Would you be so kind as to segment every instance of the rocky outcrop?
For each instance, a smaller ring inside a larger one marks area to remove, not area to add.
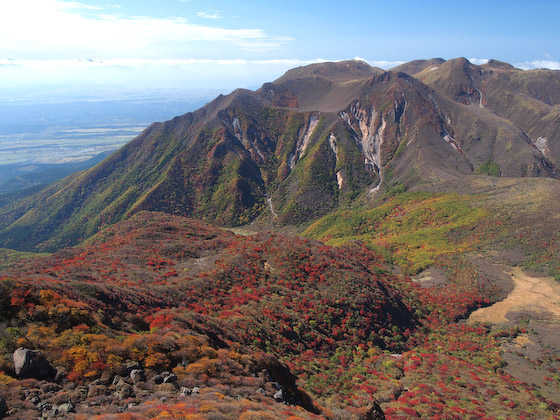
[[[55,371],[51,365],[44,356],[41,351],[28,349],[21,347],[13,353],[14,367],[16,375],[22,378],[49,379],[53,378],[55,374]]]

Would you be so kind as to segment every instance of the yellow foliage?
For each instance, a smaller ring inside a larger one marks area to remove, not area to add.
[[[217,354],[216,350],[208,346],[203,345],[200,349],[200,353],[203,357],[207,357],[208,358],[213,359],[217,358]]]
[[[54,327],[38,326],[36,324],[32,324],[29,328],[28,333],[27,331],[26,337],[30,342],[45,343],[49,343],[52,339],[52,337],[56,337],[57,335],[55,331]]]
[[[94,352],[90,352],[86,349],[78,346],[73,346],[68,352],[68,353],[74,362],[73,370],[76,372],[81,373],[85,371],[91,363],[93,363],[99,360],[99,354]]]
[[[113,369],[121,365],[123,361],[123,358],[119,356],[113,354],[109,354],[107,358],[107,365],[109,368],[113,368]]]
[[[88,352],[85,348],[76,346],[73,346],[69,351],[70,355],[74,358],[86,358],[88,353]]]
[[[198,411],[202,413],[213,412],[219,411],[215,404],[214,402],[208,401],[201,401],[201,402],[199,406]]]
[[[172,369],[172,372],[178,377],[179,381],[186,379],[189,375],[187,372],[185,367],[183,366],[176,366],[176,367]]]
[[[81,332],[76,331],[68,329],[59,334],[56,339],[52,343],[58,346],[64,348],[72,347],[81,344]]]
[[[9,376],[4,374],[3,372],[0,372],[0,383],[2,384],[6,384],[6,385],[14,381],[15,381],[15,379]]]
[[[57,301],[61,299],[61,296],[57,293],[51,290],[42,290],[39,292],[39,296],[41,303],[47,306],[50,302]]]
[[[186,372],[192,375],[207,374],[211,376],[217,373],[218,369],[218,363],[215,359],[211,359],[204,357],[196,362],[189,364],[186,368]]]
[[[162,367],[166,366],[169,362],[169,361],[165,354],[161,353],[153,353],[148,355],[145,359],[144,363],[147,368],[151,368]]]

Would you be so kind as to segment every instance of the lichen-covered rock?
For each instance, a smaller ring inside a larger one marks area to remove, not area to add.
[[[53,378],[55,373],[53,368],[42,353],[41,351],[28,349],[21,347],[14,352],[13,356],[15,372],[19,377],[24,378],[49,379]]]

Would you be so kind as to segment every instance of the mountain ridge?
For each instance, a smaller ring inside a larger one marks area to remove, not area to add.
[[[246,224],[258,218],[284,224],[297,224],[307,222],[358,199],[368,201],[378,191],[400,184],[407,188],[419,183],[472,175],[488,167],[501,176],[534,176],[557,177],[560,142],[554,140],[560,129],[555,116],[560,90],[544,89],[560,80],[555,73],[537,72],[520,73],[492,62],[488,67],[476,66],[463,58],[445,61],[437,59],[414,63],[408,67],[420,70],[414,77],[403,72],[381,71],[358,61],[316,64],[291,70],[284,76],[253,91],[239,89],[226,96],[221,95],[198,110],[162,123],[154,123],[128,144],[88,172],[70,177],[42,191],[38,195],[0,209],[0,243],[6,247],[51,250],[79,242],[102,228],[142,210],[159,210],[179,215],[195,217],[226,226]],[[535,109],[545,130],[539,138],[526,115],[526,108],[533,103],[540,104]],[[522,105],[506,107],[495,105],[500,93],[505,91],[509,102],[524,97]],[[430,66],[440,62],[435,71]]]

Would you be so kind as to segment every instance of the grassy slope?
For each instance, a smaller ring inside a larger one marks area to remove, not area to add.
[[[468,250],[477,242],[476,238],[465,235],[479,221],[488,214],[487,210],[471,206],[472,197],[448,194],[404,193],[391,199],[377,208],[340,211],[327,216],[312,224],[303,234],[308,237],[322,240],[331,245],[339,246],[354,240],[362,241],[372,248],[388,256],[409,273],[414,274],[433,264],[437,256]]]

